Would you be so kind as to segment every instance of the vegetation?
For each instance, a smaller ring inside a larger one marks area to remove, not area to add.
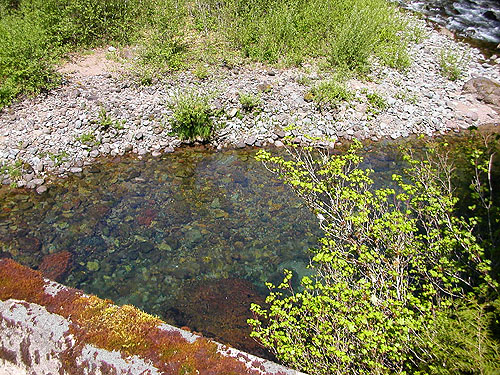
[[[147,84],[168,71],[205,63],[231,66],[243,58],[274,64],[297,65],[318,58],[327,62],[327,67],[366,71],[370,65],[370,59],[375,58],[388,65],[404,68],[408,62],[406,47],[411,38],[411,33],[396,7],[385,0],[253,0],[249,1],[229,0],[222,2],[215,0],[112,0],[108,1],[92,0],[0,0],[0,108],[19,95],[34,94],[58,85],[58,77],[54,68],[60,59],[69,51],[112,43],[117,46],[135,44],[137,53],[135,68],[141,82]]]
[[[366,96],[368,103],[368,112],[374,115],[377,115],[388,107],[388,104],[384,97],[379,94],[380,93],[374,92],[366,92]]]
[[[452,51],[448,50],[441,50],[439,57],[439,65],[441,74],[446,78],[452,81],[455,81],[461,78],[463,74],[463,57],[461,57],[456,53]]]
[[[319,107],[328,106],[334,107],[344,101],[348,101],[354,97],[353,93],[349,91],[345,83],[341,80],[335,79],[330,79],[332,80],[322,81],[312,88],[310,92],[313,101],[316,102]]]
[[[238,97],[239,101],[242,106],[243,110],[248,112],[257,109],[261,105],[261,101],[260,96],[249,93],[239,93]]]
[[[208,98],[191,92],[184,95],[179,96],[176,100],[173,106],[174,111],[172,121],[172,131],[179,136],[180,139],[193,141],[196,140],[204,141],[210,138],[214,130],[214,123],[212,117],[214,114],[208,102]]]
[[[267,306],[251,306],[256,318],[249,321],[253,328],[252,335],[286,364],[310,374],[327,374],[418,373],[453,374],[459,371],[476,374],[494,374],[498,369],[498,342],[493,336],[499,320],[497,282],[492,278],[495,262],[490,261],[496,245],[488,238],[498,229],[499,215],[486,215],[485,232],[478,232],[479,217],[458,215],[459,201],[453,194],[453,169],[445,155],[428,148],[425,158],[418,159],[408,150],[404,155],[407,165],[403,176],[393,175],[394,187],[375,188],[371,176],[372,170],[360,168],[359,143],[355,141],[349,151],[342,155],[332,155],[322,150],[287,148],[292,158],[284,158],[262,151],[257,156],[265,165],[303,198],[317,216],[324,234],[317,249],[313,249],[312,267],[316,272],[314,276],[302,278],[302,291],[293,290],[290,283],[291,273],[286,273],[283,283],[276,287],[268,283],[271,292],[267,299]],[[476,144],[469,155],[475,178],[472,183],[475,201],[485,209],[493,207],[492,182],[492,155]]]
[[[101,130],[106,131],[112,128],[119,130],[123,129],[124,127],[125,120],[121,121],[114,119],[111,115],[107,113],[106,109],[103,107],[99,110],[98,119],[98,123]]]
[[[100,144],[98,140],[96,138],[95,134],[91,132],[86,132],[88,133],[84,133],[81,135],[76,137],[75,140],[90,147],[96,146]]]
[[[25,168],[25,163],[21,160],[16,160],[16,161],[12,163],[4,162],[0,163],[0,176],[7,176],[12,180],[15,182],[16,180],[20,179]]]

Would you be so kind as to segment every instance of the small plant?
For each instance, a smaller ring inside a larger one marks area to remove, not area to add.
[[[258,108],[261,104],[261,99],[259,95],[255,95],[251,93],[239,93],[239,101],[242,106],[243,110],[249,112],[253,110]]]
[[[68,159],[68,154],[66,151],[62,151],[62,152],[55,154],[50,152],[47,154],[51,160],[55,163],[55,166],[59,166],[63,164],[62,163]]]
[[[177,98],[173,107],[174,111],[171,125],[173,133],[177,134],[181,140],[192,140],[200,139],[204,141],[210,138],[214,129],[214,124],[212,118],[213,113],[208,102],[208,98],[199,95],[195,93],[188,93]]]
[[[24,169],[24,162],[21,160],[16,160],[15,162],[10,164],[6,163],[1,164],[0,167],[0,175],[8,175],[11,179],[15,180],[21,177],[22,174]]]
[[[83,133],[83,134],[75,138],[76,141],[78,141],[83,144],[91,147],[94,146],[99,145],[99,143],[96,138],[94,134],[90,132],[86,132],[88,133]]]
[[[370,112],[375,115],[379,113],[388,107],[387,101],[379,94],[375,92],[369,93],[371,92],[367,92],[366,95],[368,101],[369,107],[369,112]]]
[[[418,100],[418,96],[415,94],[407,90],[403,90],[405,91],[400,91],[397,93],[396,93],[394,97],[397,99],[399,99],[411,104],[416,104]]]
[[[456,53],[452,51],[448,50],[441,50],[439,57],[439,65],[441,74],[446,78],[452,81],[455,81],[461,78],[463,74],[463,70],[462,66],[463,62],[463,56],[461,57]]]
[[[198,65],[194,70],[193,73],[196,78],[200,80],[204,80],[208,78],[210,74],[206,66],[202,65]]]
[[[310,91],[313,100],[320,106],[328,105],[334,107],[340,103],[344,101],[350,101],[353,97],[353,93],[349,91],[345,84],[335,79],[323,81],[314,87]]]
[[[296,79],[296,82],[304,86],[310,86],[312,83],[312,79],[305,75],[302,75]]]
[[[111,115],[107,113],[106,109],[103,106],[99,111],[98,119],[98,123],[101,129],[105,131],[109,129],[109,128],[113,128],[117,130],[120,130],[124,128],[125,119],[121,121],[113,119]]]

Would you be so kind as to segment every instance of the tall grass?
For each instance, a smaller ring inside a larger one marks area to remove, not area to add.
[[[269,63],[299,64],[312,57],[326,56],[332,65],[341,65],[351,69],[365,69],[369,64],[369,56],[384,56],[388,48],[400,55],[405,55],[406,43],[403,35],[407,27],[396,7],[385,0],[229,0],[222,2],[215,0],[196,0],[193,13],[197,27],[217,29],[238,49],[250,58]]]
[[[327,61],[330,66],[353,70],[367,70],[370,65],[370,59],[374,57],[391,66],[401,67],[408,63],[405,34],[406,26],[396,7],[385,0],[105,0],[0,0],[0,107],[19,95],[33,93],[52,86],[56,82],[53,68],[55,61],[67,51],[96,46],[111,42],[118,44],[137,44],[138,66],[153,75],[172,69],[179,69],[194,61],[214,62],[238,54],[245,58],[271,64],[298,65],[319,57]]]

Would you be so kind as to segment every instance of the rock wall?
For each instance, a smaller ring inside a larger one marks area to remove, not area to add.
[[[177,374],[199,374],[300,375],[301,373],[231,348],[166,324],[157,318],[140,311],[131,306],[116,306],[110,301],[100,299],[43,278],[41,274],[9,259],[0,259],[0,374],[60,375]]]

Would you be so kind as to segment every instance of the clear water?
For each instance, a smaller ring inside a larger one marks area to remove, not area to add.
[[[238,291],[245,288],[259,294],[264,294],[264,282],[271,279],[278,280],[284,267],[296,269],[299,274],[305,273],[308,260],[307,249],[313,246],[319,233],[315,218],[293,194],[267,172],[253,157],[255,151],[248,150],[213,153],[202,149],[187,149],[157,158],[127,158],[104,161],[84,171],[83,175],[62,180],[41,197],[26,191],[10,191],[5,188],[0,196],[0,250],[22,263],[37,268],[46,254],[69,250],[73,256],[73,271],[61,282],[122,304],[131,304],[180,325],[188,325],[195,330],[202,330],[179,312],[178,304],[187,305],[186,294],[195,294],[205,282],[232,279]],[[231,284],[223,286],[231,293]],[[193,306],[185,306],[192,314]],[[248,284],[238,284],[242,280]]]
[[[187,326],[206,335],[260,355],[266,355],[248,336],[249,330],[245,320],[250,317],[248,309],[251,302],[262,302],[266,293],[265,281],[281,282],[283,268],[292,269],[298,277],[308,273],[309,248],[315,246],[320,233],[314,216],[296,196],[254,159],[255,150],[238,150],[218,152],[190,148],[156,158],[148,157],[141,160],[131,156],[103,161],[85,170],[81,175],[59,181],[41,196],[29,191],[4,188],[0,191],[0,255],[9,256],[26,265],[36,269],[48,254],[69,251],[73,259],[71,272],[61,282],[122,304],[132,304],[179,326]],[[366,164],[377,169],[379,177],[389,179],[395,167],[394,152],[379,144],[377,153],[368,153]]]

